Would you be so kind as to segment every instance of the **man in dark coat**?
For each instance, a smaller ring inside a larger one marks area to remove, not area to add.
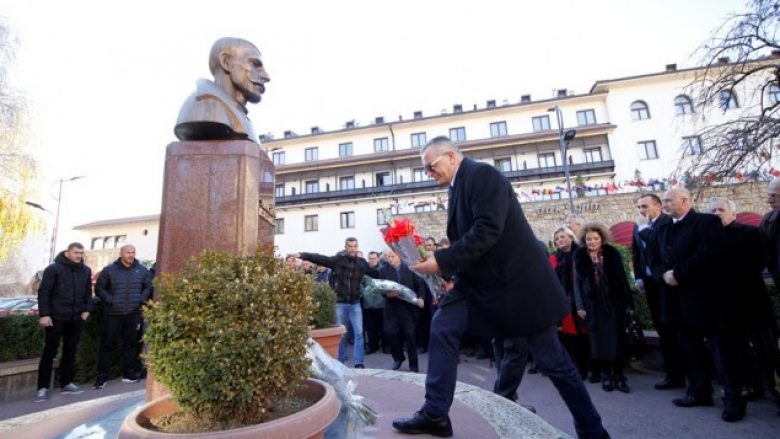
[[[763,397],[766,388],[780,404],[780,395],[775,389],[775,371],[780,372],[780,355],[775,334],[776,324],[772,303],[762,276],[766,261],[765,253],[761,251],[762,238],[758,228],[736,222],[736,205],[728,198],[714,198],[709,201],[709,211],[719,217],[724,225],[726,256],[729,262],[728,270],[724,271],[729,291],[728,304],[734,315],[734,335],[738,344],[740,375],[740,382],[747,386],[742,394],[752,399]]]
[[[454,286],[444,297],[432,321],[426,382],[425,405],[410,418],[395,419],[392,426],[403,433],[426,433],[441,437],[452,436],[452,428],[448,414],[454,395],[460,338],[469,327],[476,334],[491,337],[524,338],[540,370],[551,379],[573,415],[578,436],[582,438],[600,438],[609,437],[576,369],[558,340],[556,326],[569,311],[568,302],[544,252],[540,249],[510,183],[495,167],[465,158],[446,136],[433,139],[422,149],[421,156],[425,171],[440,183],[450,185],[447,234],[452,244],[449,248],[436,250],[432,257],[410,268],[421,274],[439,273],[453,278]]]
[[[409,363],[409,371],[418,372],[418,360],[416,340],[416,327],[420,314],[420,310],[424,305],[425,284],[423,280],[409,269],[392,250],[388,249],[385,254],[388,263],[379,269],[380,278],[399,283],[413,291],[417,296],[417,304],[414,305],[397,297],[399,293],[395,291],[387,293],[384,311],[384,329],[386,338],[389,342],[391,353],[394,361],[392,369],[397,371],[405,360],[400,336],[404,337]]]
[[[689,383],[686,396],[672,401],[678,407],[713,406],[711,380],[707,361],[708,351],[703,339],[708,341],[718,377],[724,389],[724,408],[722,419],[728,422],[740,421],[744,416],[745,406],[739,394],[740,388],[737,381],[734,346],[729,340],[729,312],[726,297],[726,286],[717,274],[722,272],[725,266],[723,226],[715,215],[698,213],[692,209],[690,192],[682,188],[674,188],[664,194],[663,202],[664,208],[674,221],[657,229],[649,252],[649,259],[654,278],[662,284],[661,309],[661,322],[678,325],[681,351],[683,355]]]
[[[152,291],[151,273],[135,257],[135,247],[129,244],[120,247],[120,257],[102,270],[96,284],[96,289],[104,307],[104,325],[98,362],[98,374],[94,388],[101,389],[106,385],[109,375],[113,352],[117,339],[121,337],[122,355],[123,383],[133,383],[139,380],[134,369],[137,357],[138,332],[142,321],[142,305],[151,299]]]
[[[759,225],[759,229],[763,237],[763,243],[767,260],[767,267],[774,281],[775,285],[780,286],[780,233],[777,232],[780,230],[780,179],[775,179],[769,183],[767,190],[767,203],[771,210],[764,215]]]
[[[62,356],[59,367],[60,384],[62,385],[62,393],[76,394],[84,392],[72,383],[75,373],[75,361],[77,348],[84,323],[89,316],[92,304],[91,269],[83,263],[84,251],[83,245],[79,243],[70,243],[66,250],[58,254],[53,263],[44,270],[41,283],[38,290],[39,324],[45,329],[45,343],[39,365],[36,402],[48,401],[48,392],[51,380],[52,364],[62,339]]]
[[[652,276],[652,269],[648,262],[647,248],[652,239],[654,230],[665,224],[672,222],[671,216],[663,213],[661,199],[656,195],[651,193],[641,194],[637,201],[637,206],[640,216],[634,229],[632,243],[632,259],[637,288],[645,294],[654,326],[657,331],[666,373],[665,379],[655,385],[656,390],[664,390],[685,387],[685,375],[684,366],[678,342],[677,328],[673,325],[662,323],[660,316],[660,286]]]

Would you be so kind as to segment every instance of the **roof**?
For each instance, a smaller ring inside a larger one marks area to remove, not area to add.
[[[98,221],[93,222],[84,224],[74,227],[74,229],[85,229],[102,226],[106,226],[120,224],[136,223],[154,221],[159,221],[161,215],[157,214],[149,215],[130,217],[120,218]]]

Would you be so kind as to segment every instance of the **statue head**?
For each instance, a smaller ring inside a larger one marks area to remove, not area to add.
[[[260,102],[265,91],[265,83],[269,82],[270,78],[263,65],[260,52],[255,45],[246,40],[230,37],[224,37],[216,41],[212,46],[209,57],[209,68],[215,79],[215,83],[244,107],[247,102],[256,103]]]

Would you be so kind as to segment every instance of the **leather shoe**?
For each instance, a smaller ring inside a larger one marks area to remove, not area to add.
[[[619,391],[625,393],[630,393],[631,391],[630,387],[628,385],[625,377],[619,377],[615,379],[614,384],[614,388]]]
[[[422,410],[418,410],[411,418],[400,418],[393,420],[392,426],[401,433],[414,434],[428,434],[437,437],[451,437],[453,434],[452,426],[449,417],[446,415],[436,418],[431,416]]]
[[[685,381],[679,381],[673,380],[668,377],[662,381],[654,385],[656,390],[668,390],[678,388],[682,388],[686,387]]]
[[[611,377],[605,376],[602,380],[602,389],[607,392],[610,392],[614,390],[615,386],[613,381]]]
[[[747,402],[744,398],[739,397],[729,400],[723,397],[724,409],[721,417],[724,422],[738,422],[745,418]]]
[[[691,407],[702,406],[713,407],[714,403],[711,396],[701,397],[697,398],[691,395],[687,395],[683,398],[679,398],[672,400],[673,404],[679,407]]]
[[[399,370],[404,360],[400,360],[398,361],[394,361],[393,363],[392,370]]]

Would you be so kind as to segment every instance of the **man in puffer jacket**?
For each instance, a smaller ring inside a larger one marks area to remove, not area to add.
[[[117,339],[121,334],[122,346],[123,383],[133,383],[138,381],[134,368],[137,351],[137,335],[142,319],[141,306],[151,298],[151,274],[135,257],[135,246],[126,245],[120,248],[120,257],[114,262],[103,269],[96,284],[96,291],[104,306],[104,330],[102,335],[98,366],[98,375],[94,388],[101,389],[106,385],[112,358],[112,353]]]
[[[76,394],[83,392],[72,382],[75,372],[75,358],[81,332],[90,312],[92,300],[91,269],[83,263],[84,249],[81,243],[70,243],[66,250],[58,254],[53,263],[44,270],[41,283],[38,290],[39,322],[45,330],[45,345],[39,364],[36,402],[44,402],[48,400],[48,393],[52,371],[52,363],[62,339],[63,346],[59,372],[62,393]]]

